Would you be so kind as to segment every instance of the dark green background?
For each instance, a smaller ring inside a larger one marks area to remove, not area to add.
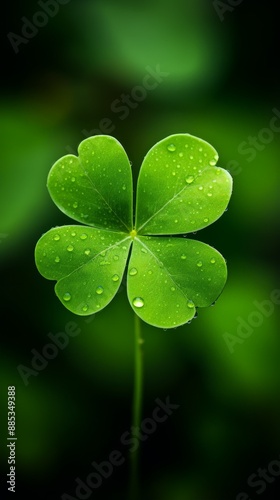
[[[280,110],[279,86],[278,21],[273,3],[243,1],[220,19],[211,1],[97,1],[71,0],[26,44],[20,44],[16,55],[6,35],[10,32],[21,34],[24,16],[30,20],[41,9],[35,1],[8,4],[4,33],[8,65],[1,79],[1,144],[0,189],[1,339],[0,362],[1,386],[0,414],[1,486],[5,492],[7,465],[6,430],[6,386],[15,384],[17,393],[17,498],[25,492],[30,499],[60,499],[64,491],[75,497],[75,477],[83,479],[93,470],[90,462],[106,460],[114,448],[126,453],[128,449],[119,443],[121,435],[130,429],[133,371],[133,313],[128,303],[124,284],[112,303],[89,322],[66,311],[54,295],[53,284],[40,277],[34,263],[34,247],[41,234],[53,226],[71,223],[53,204],[46,189],[46,178],[52,164],[61,156],[72,150],[106,118],[112,121],[112,133],[126,148],[136,178],[144,155],[154,143],[173,133],[187,132],[209,141],[220,152],[219,166],[231,170],[234,180],[234,192],[227,212],[215,224],[193,236],[217,248],[227,260],[229,275],[226,288],[214,307],[200,310],[195,321],[176,330],[165,332],[143,324],[145,373],[143,417],[151,416],[157,397],[181,405],[142,445],[142,498],[161,500],[236,500],[241,491],[247,492],[250,500],[279,498],[280,477],[276,477],[261,495],[247,484],[248,477],[280,456],[279,303],[268,317],[255,315],[257,302],[269,301],[272,290],[280,289],[278,260],[279,202],[279,132],[263,132],[270,124],[275,108]],[[41,351],[49,341],[47,334],[63,331],[68,321],[75,321],[81,332],[36,376],[30,376],[26,387],[16,368],[21,364],[31,368],[32,348]],[[155,68],[157,64],[169,75],[133,109],[114,112],[111,106],[124,93],[130,95],[147,74],[147,66]],[[90,498],[126,499],[129,469],[127,459]],[[243,343],[237,343],[232,354],[224,339],[225,332],[237,335],[239,318],[258,322]],[[261,137],[250,152],[245,149],[250,137]]]

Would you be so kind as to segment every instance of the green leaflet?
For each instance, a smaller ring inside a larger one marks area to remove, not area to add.
[[[231,195],[232,181],[228,172],[215,166],[218,157],[216,151],[206,142],[187,134],[178,134],[169,137],[155,145],[145,157],[140,171],[137,189],[135,229],[132,220],[132,179],[129,161],[121,145],[111,136],[96,136],[83,141],[79,148],[79,157],[69,154],[54,164],[48,178],[48,187],[53,200],[63,212],[78,221],[89,224],[53,228],[41,237],[36,246],[35,253],[36,264],[40,273],[48,279],[57,281],[55,291],[62,303],[72,312],[82,316],[97,312],[106,306],[116,294],[122,280],[131,247],[131,254],[128,265],[128,297],[132,307],[142,320],[157,327],[170,328],[184,324],[193,318],[197,307],[208,307],[219,296],[226,282],[227,272],[225,260],[215,249],[201,242],[172,235],[187,233],[207,226],[219,218],[226,208]]]

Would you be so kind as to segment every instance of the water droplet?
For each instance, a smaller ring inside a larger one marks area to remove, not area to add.
[[[123,189],[125,192],[126,188],[126,185],[123,185],[122,187],[122,191]]]
[[[147,253],[147,250],[145,248],[141,248],[141,252],[145,254]]]
[[[53,240],[58,241],[60,240],[60,236],[57,234],[56,234],[53,239]]]
[[[198,190],[199,189],[201,192],[203,190],[203,186],[199,186]]]
[[[78,203],[76,202],[73,203],[73,208],[78,208]]]
[[[96,289],[96,294],[100,295],[103,294],[104,290],[102,286],[98,286]]]
[[[175,291],[176,289],[176,288],[172,286],[171,289],[171,291]]]
[[[197,267],[202,267],[203,264],[202,261],[198,261],[197,263]]]
[[[188,257],[184,254],[182,254],[181,257],[182,260],[186,260],[187,258]]]
[[[172,175],[175,176],[176,174],[175,170],[174,172],[173,170]]]
[[[112,277],[112,281],[116,282],[120,280],[118,279],[120,279],[118,274],[114,274]]]
[[[90,249],[86,249],[84,253],[87,255],[90,255],[91,250]]]
[[[208,282],[211,282],[212,279],[210,278],[208,278]]]
[[[71,179],[71,182],[75,182],[76,180],[75,176],[74,178],[73,176]]]
[[[189,185],[190,184],[194,181],[194,176],[193,175],[189,175],[186,179],[186,181]]]
[[[210,193],[207,193],[208,198],[209,197],[212,197],[212,193],[208,192]]]
[[[76,232],[74,230],[72,233],[71,231],[71,236],[75,237],[76,236]]]
[[[216,262],[215,258],[213,258],[209,261],[213,264]]]
[[[199,149],[199,152],[202,152],[203,150],[203,148],[201,146]]]
[[[144,301],[141,297],[137,297],[135,298],[134,298],[132,302],[135,307],[138,308],[142,308],[144,305]]]
[[[210,220],[208,218],[204,218],[204,222],[206,223]]]
[[[151,269],[150,271],[149,269],[148,274],[151,275],[152,273]]]
[[[211,166],[215,166],[216,165],[216,161],[214,160],[210,160],[209,163]]]
[[[71,294],[68,292],[66,292],[63,296],[63,300],[66,301],[66,302],[71,300]]]
[[[86,233],[82,233],[84,234],[81,234],[80,239],[83,240],[87,239],[87,237],[88,237]]]
[[[84,305],[82,308],[83,311],[86,312],[87,312],[89,307],[87,306],[89,305]]]
[[[178,223],[178,219],[175,219],[174,222],[177,223]],[[158,251],[160,251],[159,249]]]
[[[216,171],[216,175],[220,175],[221,171],[219,168],[216,168],[215,173]]]
[[[138,272],[139,271],[135,268],[131,268],[129,272],[130,277],[131,276],[135,276]]]
[[[60,262],[60,260],[59,256],[56,256],[55,258],[55,262],[58,263]]]
[[[183,153],[181,151],[179,154],[179,157],[183,157]]]
[[[188,299],[187,306],[187,307],[191,309],[194,308],[194,304],[193,301],[189,300]]]
[[[172,143],[173,144],[169,144],[167,147],[168,151],[172,152],[176,151],[176,146]]]
[[[192,160],[193,160],[194,157],[192,155],[189,157],[191,161]]]
[[[75,248],[71,245],[68,245],[67,250],[68,252],[72,252],[74,249]]]

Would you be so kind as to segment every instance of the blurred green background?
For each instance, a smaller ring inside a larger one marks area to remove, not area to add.
[[[141,466],[141,498],[161,500],[243,500],[242,491],[252,500],[259,497],[260,486],[250,487],[247,482],[249,476],[280,458],[280,375],[279,302],[269,316],[261,313],[256,304],[270,299],[272,291],[279,288],[279,173],[280,129],[279,68],[276,50],[278,23],[272,3],[240,2],[214,2],[206,0],[141,1],[113,0],[49,2],[49,14],[39,15],[48,1],[13,2],[8,6],[5,34],[7,67],[1,80],[0,253],[1,277],[1,335],[0,466],[4,492],[7,471],[7,385],[15,385],[17,396],[17,495],[24,493],[31,499],[60,499],[65,492],[75,498],[75,478],[85,479],[92,470],[91,462],[103,462],[115,448],[126,456],[128,449],[120,443],[121,434],[130,430],[133,375],[133,314],[126,297],[125,282],[112,303],[89,321],[68,313],[54,295],[53,284],[40,277],[34,263],[34,247],[41,234],[51,227],[71,222],[53,204],[45,187],[48,170],[60,156],[77,150],[78,144],[89,135],[108,132],[119,140],[127,151],[136,178],[144,155],[153,144],[170,134],[184,132],[199,136],[212,144],[220,154],[218,165],[231,171],[234,179],[234,193],[227,212],[215,224],[193,236],[217,248],[227,259],[229,275],[225,290],[214,307],[199,310],[197,319],[190,324],[167,332],[143,324],[145,373],[143,417],[151,417],[157,398],[181,405],[142,445]],[[19,364],[31,369],[32,348],[40,352],[50,342],[48,334],[63,332],[68,321],[74,321],[81,332],[36,376],[31,374],[26,386],[17,369]],[[89,497],[126,499],[129,469],[127,460]],[[273,481],[264,480],[263,499],[279,498],[280,476],[275,474]],[[247,339],[238,334],[240,319],[255,325],[247,328]],[[143,91],[143,79],[156,70],[148,82],[156,88]]]

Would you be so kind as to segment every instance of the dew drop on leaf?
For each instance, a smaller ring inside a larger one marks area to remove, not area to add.
[[[66,301],[66,302],[71,300],[71,294],[68,292],[66,292],[63,296],[63,300]]]
[[[182,254],[181,257],[182,260],[186,260],[187,258],[188,257],[184,254]]]
[[[74,178],[73,176],[71,179],[72,182],[75,182],[76,180],[75,176]]]
[[[90,255],[90,251],[91,253],[90,249],[86,249],[84,253],[87,255]]]
[[[78,203],[76,202],[73,203],[73,208],[78,208]]]
[[[119,257],[120,256],[116,255],[113,257],[114,261],[118,261],[119,259]]]
[[[60,236],[57,234],[56,234],[53,239],[53,240],[58,241],[60,240]]]
[[[116,282],[120,280],[118,279],[120,279],[118,274],[114,274],[112,277],[112,281]]]
[[[191,175],[187,177],[186,180],[187,183],[190,184],[194,181],[194,177],[195,176]]]
[[[210,220],[208,218],[204,218],[204,222],[206,223]]]
[[[141,252],[145,254],[147,253],[147,250],[145,248],[141,248]]]
[[[129,272],[130,277],[131,276],[135,276],[138,272],[139,271],[135,268],[131,268]]]
[[[82,233],[84,234],[81,234],[80,239],[83,240],[87,239],[87,237],[88,237],[86,233]]]
[[[144,300],[140,297],[135,297],[132,302],[135,307],[138,308],[142,308],[144,305]]]
[[[189,300],[188,299],[187,306],[187,307],[191,309],[194,308],[194,304],[193,301]]]
[[[209,261],[213,264],[215,264],[216,261],[215,258],[213,258]]]
[[[75,248],[71,245],[68,245],[67,250],[68,252],[72,252],[74,249]]]
[[[86,312],[88,311],[88,305],[84,305],[82,309],[85,313]]]
[[[76,232],[74,230],[72,233],[71,231],[71,236],[75,237],[76,236]]]
[[[207,195],[209,197],[213,196],[212,195],[212,193],[208,192]]]
[[[100,295],[103,294],[104,290],[102,286],[98,286],[96,289],[96,294]]]
[[[202,261],[198,261],[197,263],[197,267],[202,267],[203,264]]]
[[[198,190],[199,189],[201,192],[203,190],[203,186],[199,186]]]
[[[59,256],[56,256],[55,258],[55,262],[58,263],[60,262],[60,260]]]
[[[176,146],[173,144],[169,144],[167,147],[168,151],[172,152],[176,151]]]
[[[212,166],[215,166],[216,164],[216,160],[210,160],[209,164]]]

